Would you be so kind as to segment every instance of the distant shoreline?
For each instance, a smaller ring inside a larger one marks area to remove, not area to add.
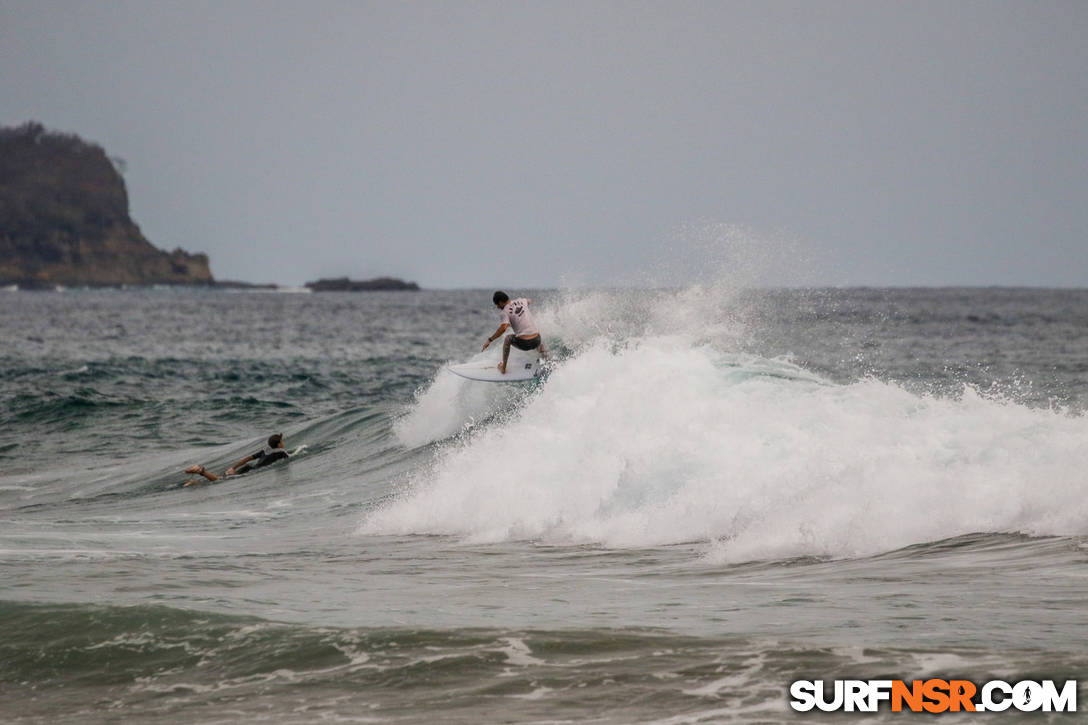
[[[0,285],[0,291],[14,292],[18,291],[33,292],[60,292],[72,290],[135,290],[148,289],[211,290],[297,293],[334,292],[422,291],[416,283],[388,277],[380,277],[369,280],[321,279],[298,287],[281,285],[273,283],[252,283],[234,280],[214,281],[209,283],[145,284],[109,284],[67,285],[33,281],[18,282]]]

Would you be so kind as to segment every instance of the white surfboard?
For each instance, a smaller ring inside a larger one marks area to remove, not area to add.
[[[515,382],[529,380],[538,376],[541,371],[540,358],[535,352],[528,354],[515,354],[515,350],[511,350],[506,373],[501,373],[497,367],[498,361],[492,358],[447,366],[450,371],[462,377],[472,380],[484,382]]]

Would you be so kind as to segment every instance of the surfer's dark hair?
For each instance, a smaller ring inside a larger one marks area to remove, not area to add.
[[[283,434],[274,434],[268,438],[267,444],[271,448],[278,448],[282,442]]]
[[[509,298],[505,292],[501,291],[496,291],[493,296],[493,303],[497,305],[505,305],[509,300]]]

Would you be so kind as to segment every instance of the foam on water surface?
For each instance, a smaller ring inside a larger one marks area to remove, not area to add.
[[[461,438],[443,447],[433,465],[414,474],[407,494],[365,517],[360,531],[370,534],[447,534],[478,543],[529,539],[552,543],[593,543],[611,547],[642,547],[706,541],[709,559],[731,561],[809,556],[859,556],[978,531],[1065,535],[1088,532],[1088,422],[1081,416],[1027,406],[964,386],[956,396],[919,395],[895,383],[868,378],[845,384],[830,382],[789,362],[723,351],[724,326],[710,340],[696,320],[670,316],[672,308],[689,304],[690,291],[663,295],[636,311],[602,295],[567,302],[541,315],[565,333],[573,348],[541,388],[520,401],[454,383],[441,372],[397,428],[403,442],[419,444],[461,432]],[[586,307],[611,310],[614,316],[588,314]]]

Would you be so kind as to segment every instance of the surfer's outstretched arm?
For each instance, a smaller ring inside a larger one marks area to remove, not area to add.
[[[239,461],[227,470],[224,475],[227,476],[233,475],[235,471],[239,469],[247,463],[255,459],[255,455],[248,455]]]
[[[509,323],[502,323],[497,329],[495,333],[488,338],[487,342],[483,345],[482,350],[486,350],[491,343],[492,342],[503,334],[504,331],[509,327]]]

